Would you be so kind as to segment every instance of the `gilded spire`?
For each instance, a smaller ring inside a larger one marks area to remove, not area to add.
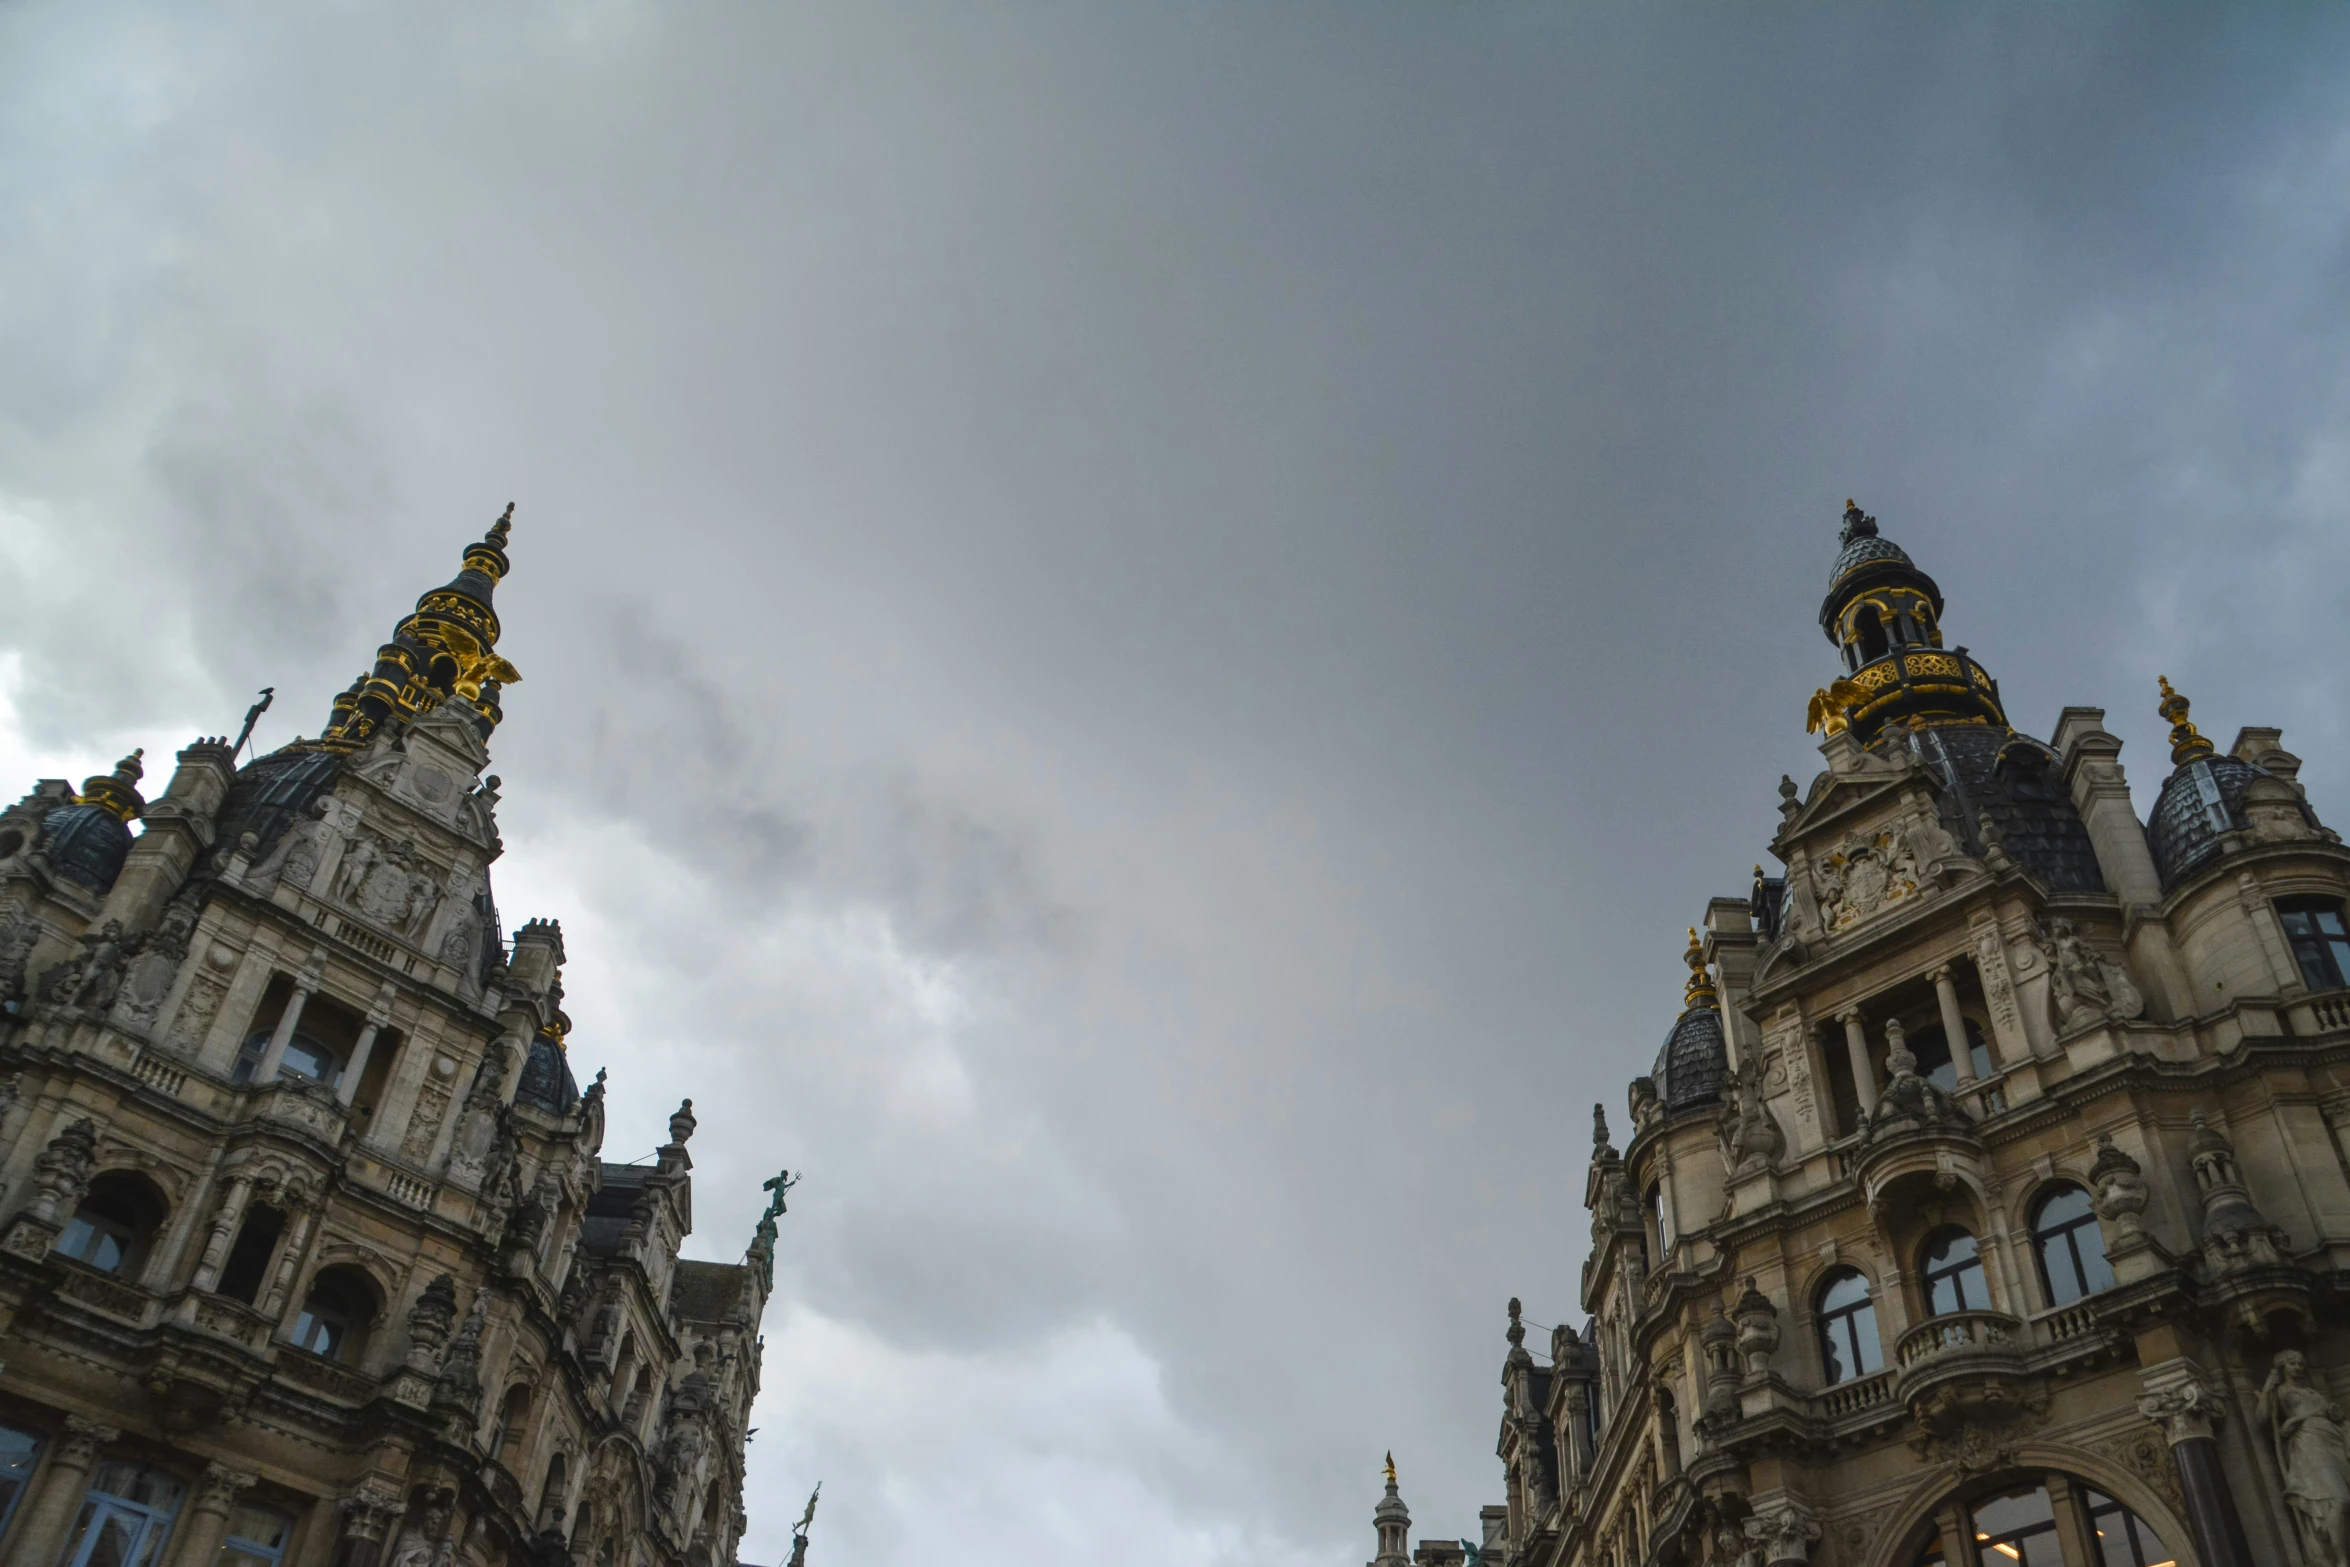
[[[1717,992],[1707,970],[1701,942],[1693,926],[1688,931],[1688,946],[1683,959],[1691,971],[1686,983],[1684,1001],[1685,1009],[1708,1008],[1716,1006]]]
[[[1391,1492],[1398,1487],[1398,1477],[1392,1453],[1391,1449],[1386,1453],[1383,1473],[1386,1486]]]
[[[2172,747],[2171,758],[2175,766],[2180,765],[2214,754],[2215,748],[2209,740],[2201,735],[2189,719],[2190,701],[2174,689],[2166,676],[2157,676],[2163,700],[2158,705],[2158,713],[2172,725],[2170,737]]]
[[[112,813],[126,824],[142,815],[145,804],[136,787],[143,775],[143,746],[119,761],[111,774],[95,775],[85,779],[78,803],[98,806]]]
[[[375,668],[335,700],[332,718],[321,740],[327,746],[350,747],[366,742],[386,720],[406,722],[453,700],[471,710],[476,729],[485,739],[502,717],[500,689],[522,678],[514,666],[494,651],[501,629],[493,604],[494,588],[511,567],[506,551],[515,507],[511,501],[480,541],[466,546],[458,573],[449,582],[422,595],[378,652]]]

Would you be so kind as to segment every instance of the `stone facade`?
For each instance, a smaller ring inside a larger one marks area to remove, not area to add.
[[[1499,1442],[1506,1502],[1489,1513],[1482,1558],[1513,1567],[2340,1567],[2350,1556],[2350,950],[2350,851],[2312,813],[2276,729],[2248,728],[2222,753],[2189,723],[2187,702],[2161,682],[2173,767],[2141,823],[2100,710],[2067,708],[2046,743],[2012,730],[1989,672],[1944,638],[1939,588],[1853,506],[1819,620],[1844,667],[1811,704],[1827,767],[1805,788],[1783,779],[1772,875],[1757,867],[1749,895],[1714,899],[1690,941],[1688,990],[1652,1073],[1632,1083],[1622,1150],[1600,1111],[1583,1190],[1592,1230],[1578,1313],[1534,1349],[1511,1301]],[[1401,1501],[1379,1512],[1380,1567],[1402,1567]],[[1421,1567],[1452,1567],[1462,1545],[1422,1543]]]
[[[160,797],[143,799],[138,756],[75,790],[49,779],[0,816],[0,1559],[27,1567],[135,1562],[147,1567],[425,1567],[577,1563],[584,1567],[710,1567],[733,1562],[742,1527],[743,1451],[783,1182],[742,1263],[680,1260],[692,1222],[689,1100],[650,1161],[605,1163],[603,1074],[582,1093],[567,1062],[560,928],[535,919],[504,939],[487,872],[499,854],[497,777],[483,777],[502,688],[520,677],[495,651],[510,509],[447,585],[423,596],[321,734],[245,764],[222,739],[190,744]]]

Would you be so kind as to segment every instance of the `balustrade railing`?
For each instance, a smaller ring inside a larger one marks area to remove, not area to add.
[[[1831,1386],[1819,1396],[1820,1412],[1831,1421],[1893,1403],[1894,1374],[1890,1371],[1882,1371],[1867,1376]]]
[[[1905,1372],[1944,1355],[2019,1349],[2023,1339],[2022,1323],[2007,1314],[1985,1311],[1964,1311],[1935,1316],[1907,1331],[1898,1342],[1895,1360]]]

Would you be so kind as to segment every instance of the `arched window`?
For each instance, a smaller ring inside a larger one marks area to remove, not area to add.
[[[2050,1306],[2061,1306],[2113,1287],[2115,1279],[2105,1254],[2102,1234],[2087,1190],[2068,1184],[2042,1197],[2034,1210],[2032,1228],[2042,1279]]]
[[[1825,1379],[1829,1385],[1876,1373],[1885,1368],[1869,1283],[1857,1270],[1843,1269],[1832,1275],[1818,1295],[1818,1320]]]
[[[0,1535],[4,1535],[17,1501],[38,1465],[42,1443],[34,1433],[6,1425],[0,1425]]]
[[[321,1269],[306,1297],[291,1338],[292,1345],[329,1359],[351,1362],[358,1360],[375,1313],[373,1290],[359,1270],[345,1265]]]
[[[1928,1235],[1921,1252],[1920,1278],[1926,1294],[1928,1316],[1990,1309],[1989,1292],[1974,1236],[1959,1226],[1947,1226]]]
[[[510,1470],[522,1456],[532,1400],[532,1389],[528,1383],[518,1383],[506,1396],[501,1407],[498,1425],[492,1439],[491,1457],[505,1459]]]
[[[1874,606],[1865,605],[1857,611],[1855,618],[1856,637],[1862,662],[1871,662],[1885,656],[1889,650],[1889,642],[1880,614]]]
[[[93,1180],[77,1210],[60,1234],[55,1251],[107,1273],[132,1273],[143,1262],[147,1243],[164,1218],[164,1205],[146,1180],[126,1172],[109,1172]]]
[[[2062,1567],[2059,1516],[2084,1523],[2095,1539],[2097,1567],[2175,1567],[2176,1556],[2152,1525],[2119,1502],[2070,1476],[2052,1473],[1964,1502],[1954,1508],[1959,1524],[1973,1534],[1976,1554],[1985,1567]],[[1938,1531],[1930,1535],[1911,1567],[1958,1567],[1953,1545]]]

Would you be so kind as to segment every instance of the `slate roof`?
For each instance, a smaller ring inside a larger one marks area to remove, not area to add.
[[[1979,818],[1987,814],[1998,829],[2005,853],[2054,892],[2105,892],[2106,888],[2091,839],[2057,770],[2057,757],[2046,746],[2019,734],[1979,724],[1951,724],[1927,728],[1912,737],[1913,747],[1942,780],[1958,820],[1946,823],[1958,838],[1980,844]]]
[[[96,804],[72,804],[52,811],[44,818],[42,848],[56,875],[102,895],[110,889],[125,862],[132,840],[127,824],[111,811]]]
[[[2247,787],[2265,771],[2234,756],[2214,753],[2178,767],[2166,781],[2151,813],[2146,833],[2163,891],[2167,894],[2191,873],[2221,854],[2221,832],[2244,826],[2242,800]],[[2199,779],[2207,779],[2219,797],[2216,812],[2226,825],[2214,820],[2214,806],[2204,798]]]
[[[1686,1009],[1671,1028],[1657,1056],[1650,1075],[1667,1114],[1717,1104],[1728,1075],[1726,1047],[1719,1010],[1710,1004]]]
[[[751,1271],[744,1265],[683,1260],[677,1264],[670,1300],[670,1315],[682,1321],[713,1324],[724,1322],[734,1310]]]

